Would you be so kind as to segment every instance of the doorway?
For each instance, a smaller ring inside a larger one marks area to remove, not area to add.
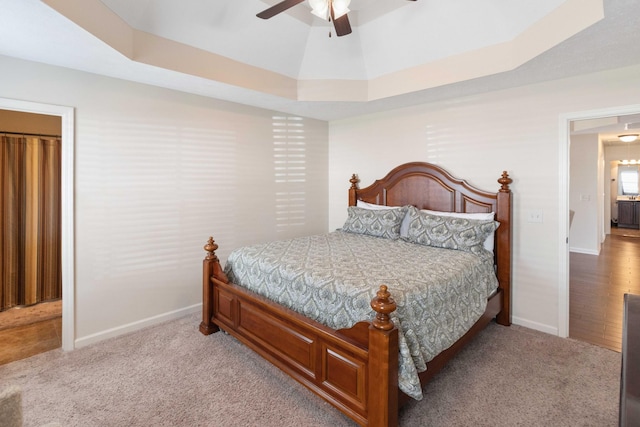
[[[565,337],[569,336],[619,351],[621,330],[621,321],[623,293],[640,291],[629,285],[636,268],[623,263],[637,263],[640,255],[640,239],[634,235],[639,233],[620,233],[613,221],[610,199],[615,197],[611,192],[609,159],[606,154],[607,139],[623,133],[631,133],[624,126],[632,121],[634,126],[640,126],[640,105],[568,114],[560,117],[560,233],[560,239],[559,335]],[[576,128],[587,129],[583,134],[595,133],[596,155],[596,164],[592,163],[590,174],[599,177],[592,193],[586,192],[579,195],[571,183],[572,133]],[[581,203],[593,201],[598,212],[591,212],[591,216],[597,218],[597,224],[590,229],[594,234],[595,249],[573,251],[571,247],[571,217],[572,205],[576,207],[576,199]],[[589,336],[589,327],[598,329],[598,337]],[[588,314],[583,319],[579,317],[581,311]],[[573,292],[570,286],[575,286],[580,292]],[[589,122],[589,126],[584,126],[584,122]]]
[[[60,210],[61,117],[0,109],[0,130],[2,139],[0,176],[2,215],[0,222],[2,247],[0,251],[2,255],[0,305],[0,341],[5,344],[0,351],[0,365],[61,347],[61,305],[62,291],[60,258],[61,254]]]
[[[75,346],[75,306],[74,226],[74,109],[70,107],[0,98],[0,109],[19,112],[39,114],[60,117],[61,123],[61,241],[62,292],[63,296],[62,304],[62,350],[73,350]]]

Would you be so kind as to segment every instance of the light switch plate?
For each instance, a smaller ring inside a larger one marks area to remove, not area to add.
[[[530,210],[528,211],[527,222],[534,223],[542,223],[543,221],[543,211],[540,209],[536,209],[534,210]]]

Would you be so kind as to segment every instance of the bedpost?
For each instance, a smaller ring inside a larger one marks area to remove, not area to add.
[[[498,181],[501,185],[497,195],[497,205],[496,220],[500,222],[496,235],[496,253],[498,269],[497,274],[499,285],[503,293],[503,304],[502,311],[498,314],[496,319],[499,324],[507,326],[511,324],[511,245],[512,241],[511,230],[512,208],[512,195],[509,185],[513,182],[506,171],[504,171]]]
[[[203,262],[203,305],[202,320],[199,329],[202,334],[207,335],[217,332],[220,328],[212,322],[213,312],[213,286],[210,278],[213,276],[228,283],[228,280],[221,267],[218,258],[214,252],[219,248],[211,236],[209,238],[204,248],[207,253]]]
[[[399,357],[398,336],[398,330],[390,318],[389,314],[396,310],[396,304],[385,285],[381,285],[376,297],[372,299],[371,306],[376,313],[376,316],[369,328],[368,401],[368,426],[372,427],[393,426],[398,426],[398,361]]]
[[[354,173],[349,181],[351,182],[351,186],[349,190],[349,202],[348,206],[356,206],[357,202],[357,194],[359,178]]]

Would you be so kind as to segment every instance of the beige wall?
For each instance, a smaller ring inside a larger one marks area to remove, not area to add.
[[[600,240],[598,232],[600,227],[598,215],[599,203],[603,203],[602,194],[598,192],[598,184],[602,182],[598,175],[598,153],[599,139],[597,134],[589,134],[585,135],[575,135],[571,137],[570,158],[570,177],[569,208],[575,212],[569,235],[570,251],[575,252],[598,255],[600,250]]]
[[[482,189],[498,189],[497,178],[507,169],[514,180],[513,314],[514,322],[554,334],[558,329],[560,277],[561,219],[562,179],[561,148],[560,116],[578,112],[637,104],[640,97],[640,66],[421,105],[329,123],[302,118],[308,141],[309,174],[305,212],[308,222],[300,228],[278,230],[272,195],[279,190],[274,181],[274,123],[281,123],[277,113],[60,68],[0,57],[3,73],[0,88],[3,97],[76,107],[76,201],[77,339],[86,342],[135,323],[200,303],[200,264],[204,236],[213,235],[220,244],[223,259],[231,248],[244,243],[341,227],[346,217],[348,178],[357,172],[364,184],[373,181],[400,163],[418,160],[434,162]],[[527,222],[531,210],[543,211],[543,223]]]
[[[161,320],[175,313],[198,308],[201,301],[201,264],[207,237],[213,235],[220,247],[218,254],[223,261],[231,249],[246,243],[327,231],[328,124],[321,121],[292,117],[274,112],[66,69],[4,57],[0,57],[0,66],[3,70],[0,86],[1,97],[41,103],[75,107],[75,282],[76,344],[82,345]],[[286,167],[301,157],[305,168],[303,179],[288,179]],[[293,218],[298,210],[302,212],[303,221]]]

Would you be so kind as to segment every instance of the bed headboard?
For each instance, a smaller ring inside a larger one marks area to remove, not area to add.
[[[499,285],[504,292],[506,312],[501,313],[502,320],[510,323],[511,249],[512,207],[512,194],[509,186],[512,181],[505,170],[498,180],[500,187],[497,192],[489,192],[478,189],[470,185],[464,180],[455,178],[442,168],[433,164],[422,162],[411,162],[396,167],[383,178],[377,180],[369,186],[362,189],[358,188],[359,178],[354,174],[350,180],[351,184],[349,191],[349,206],[355,206],[358,200],[382,205],[393,206],[413,205],[417,208],[451,212],[495,212],[495,219],[501,223],[496,231],[494,253]]]

